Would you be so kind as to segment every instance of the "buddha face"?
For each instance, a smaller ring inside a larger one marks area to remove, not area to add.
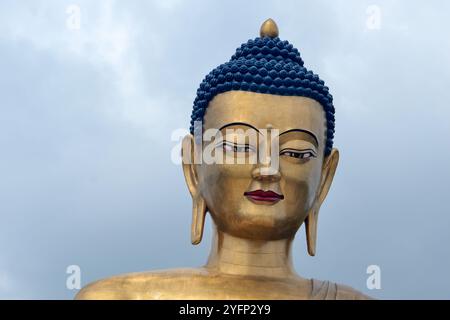
[[[203,130],[216,129],[221,133],[221,139],[202,142],[202,148],[223,152],[223,163],[210,163],[192,164],[189,171],[185,167],[185,174],[193,174],[195,178],[186,180],[191,182],[190,190],[204,201],[217,228],[222,231],[237,237],[266,240],[274,240],[292,237],[313,208],[319,206],[325,197],[332,180],[337,161],[326,161],[338,151],[334,149],[329,157],[324,158],[326,123],[323,108],[318,102],[309,98],[293,96],[282,96],[241,91],[230,91],[217,95],[210,103],[204,117]],[[278,146],[273,144],[274,139],[278,139]]]

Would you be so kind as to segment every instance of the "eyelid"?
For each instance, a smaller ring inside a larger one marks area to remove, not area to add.
[[[247,147],[253,151],[256,151],[255,147],[249,144],[239,144],[225,140],[221,140],[223,141],[218,142],[215,147],[222,147],[223,145],[227,145],[235,147]]]
[[[317,157],[317,154],[315,150],[309,148],[307,149],[300,149],[302,150],[291,148],[285,148],[281,150],[280,149],[280,154],[287,151],[299,153],[305,153],[309,152],[314,156],[312,157]]]
[[[292,138],[294,139],[280,139],[279,144],[280,149],[284,148],[289,149],[300,150],[304,150],[308,149],[312,150],[317,153],[318,147],[309,141],[302,139]]]

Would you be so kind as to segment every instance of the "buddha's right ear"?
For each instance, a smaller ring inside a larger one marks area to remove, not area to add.
[[[200,193],[198,185],[198,177],[196,167],[197,165],[194,160],[198,157],[194,156],[196,151],[194,138],[190,133],[183,138],[182,145],[182,164],[186,183],[193,200],[191,232],[191,243],[195,245],[200,243],[202,239],[205,219],[207,209],[205,200],[203,198]]]

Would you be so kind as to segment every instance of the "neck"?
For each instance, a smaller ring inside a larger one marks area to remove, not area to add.
[[[246,276],[261,276],[277,278],[283,278],[297,276],[292,264],[291,247],[293,238],[277,240],[261,240],[247,239],[231,236],[231,235],[220,231],[214,226],[212,246],[208,261],[205,267],[222,273]]]

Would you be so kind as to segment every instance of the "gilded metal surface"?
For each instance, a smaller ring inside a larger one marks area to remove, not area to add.
[[[211,215],[214,229],[211,250],[206,264],[199,268],[176,269],[127,274],[100,280],[85,287],[77,294],[76,299],[364,299],[368,297],[348,287],[329,282],[303,278],[295,272],[292,261],[292,242],[298,230],[304,221],[309,255],[315,255],[319,210],[330,188],[339,161],[339,151],[335,149],[325,158],[326,121],[322,106],[314,100],[306,97],[273,95],[242,91],[229,91],[217,95],[210,103],[204,118],[204,130],[220,128],[226,144],[238,143],[240,133],[229,129],[253,130],[258,140],[258,145],[252,146],[253,142],[243,137],[249,148],[242,152],[223,144],[224,158],[233,161],[240,157],[246,158],[262,142],[269,147],[275,129],[279,141],[278,166],[274,169],[267,163],[218,163],[212,164],[183,162],[183,170],[188,189],[193,199],[192,213],[191,242],[197,245],[202,239],[206,212]],[[194,156],[196,150],[205,150],[207,142],[198,145],[190,133],[183,141],[183,157]],[[268,19],[261,28],[261,36],[278,36],[278,29],[273,20]],[[278,198],[262,201],[257,194],[261,191],[274,193]],[[272,160],[273,154],[270,147],[265,149],[264,157]]]
[[[325,159],[323,153],[325,127],[323,110],[317,102],[308,98],[270,95],[239,91],[231,91],[216,96],[209,107],[205,119],[205,128],[220,128],[230,123],[241,122],[257,128],[278,128],[280,133],[295,129],[307,130],[317,137],[319,143],[317,147],[307,133],[291,131],[280,136],[280,148],[313,149],[317,157],[307,161],[280,156],[279,171],[261,174],[264,164],[183,164],[187,185],[193,199],[192,243],[197,243],[201,240],[206,210],[210,213],[214,223],[214,236],[211,251],[206,265],[200,268],[144,272],[118,276],[99,281],[87,286],[77,295],[77,299],[337,299],[367,298],[364,295],[348,287],[299,277],[292,266],[292,240],[303,221],[307,221],[308,250],[312,256],[315,252],[319,208],[328,193],[338,162],[338,153],[336,149]],[[272,190],[284,194],[284,199],[275,203],[254,202],[244,196],[244,192],[256,189]],[[189,135],[184,139],[183,153],[193,152],[192,148],[186,149],[193,137]],[[226,141],[235,139],[225,135]]]
[[[267,36],[273,38],[277,37],[279,36],[279,32],[278,27],[274,20],[270,19],[267,19],[262,25],[260,31],[260,36],[262,37]]]

